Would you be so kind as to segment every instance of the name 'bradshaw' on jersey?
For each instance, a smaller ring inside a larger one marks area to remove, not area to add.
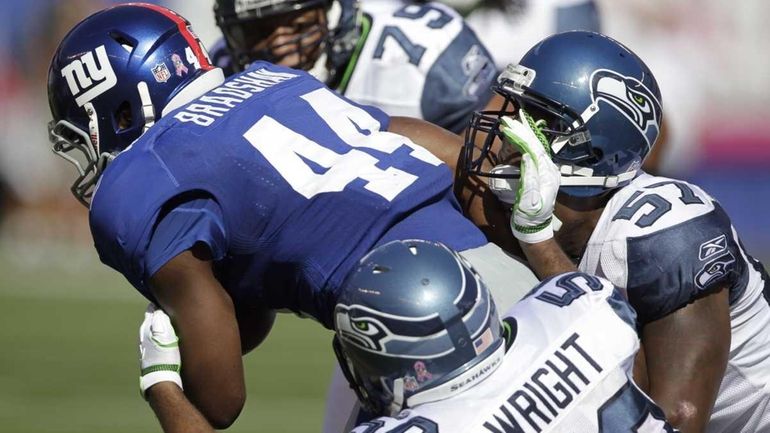
[[[201,241],[212,251],[216,276],[238,306],[261,305],[311,316],[329,328],[336,289],[357,260],[372,248],[393,239],[422,238],[442,242],[460,251],[487,245],[482,233],[462,215],[452,192],[452,177],[447,165],[403,136],[386,132],[390,119],[379,110],[347,101],[304,72],[258,62],[249,69],[212,88],[206,94],[164,116],[105,169],[93,199],[90,214],[91,229],[101,261],[122,273],[148,299],[153,300],[147,281],[164,263]]]
[[[640,324],[645,324],[668,314],[716,285],[727,284],[730,305],[731,340],[727,366],[706,431],[710,433],[770,432],[770,341],[770,316],[768,276],[762,265],[745,251],[728,217],[716,201],[696,185],[672,179],[642,174],[615,194],[608,202],[588,242],[579,266],[580,270],[606,278],[617,286],[627,290],[629,299],[639,315]]]
[[[640,345],[635,329],[635,313],[616,288],[606,281],[581,273],[567,273],[545,281],[506,313],[504,319],[515,333],[500,366],[487,377],[476,378],[455,395],[445,400],[420,405],[402,412],[395,417],[382,417],[357,427],[353,433],[382,433],[411,431],[429,433],[607,432],[674,432],[664,419],[662,412],[631,380],[633,359]]]
[[[363,18],[361,39],[350,59],[349,72],[336,90],[355,102],[376,106],[392,116],[407,116],[423,119],[457,133],[464,130],[473,111],[482,109],[492,96],[491,86],[496,78],[497,72],[489,52],[459,14],[448,6],[434,2],[419,3],[397,0],[362,1]],[[215,42],[211,51],[214,63],[226,71],[232,71],[224,39]]]

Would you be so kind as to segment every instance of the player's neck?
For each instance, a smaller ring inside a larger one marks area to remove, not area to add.
[[[579,260],[602,214],[607,202],[612,194],[608,194],[593,198],[574,198],[560,193],[555,209],[555,214],[562,222],[562,226],[555,235],[556,239],[566,254],[575,260]]]

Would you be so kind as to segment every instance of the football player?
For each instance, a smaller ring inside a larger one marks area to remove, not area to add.
[[[240,71],[255,60],[266,60],[281,65],[308,70],[315,76],[353,101],[376,106],[390,115],[420,118],[455,132],[464,130],[472,113],[487,106],[499,108],[503,100],[493,97],[489,88],[497,73],[494,63],[485,47],[454,9],[438,3],[419,3],[401,0],[366,1],[359,4],[358,0],[279,0],[268,2],[247,2],[236,0],[217,0],[214,9],[216,21],[224,36],[212,49],[214,63],[228,71]]]
[[[439,243],[417,240],[387,242],[366,255],[349,275],[342,288],[334,310],[334,351],[361,404],[371,413],[389,414],[356,426],[355,433],[421,432],[425,433],[512,432],[674,432],[660,409],[637,387],[632,378],[632,365],[639,346],[635,314],[620,290],[604,279],[577,272],[558,275],[539,285],[499,319],[494,302],[481,277],[463,257]],[[147,392],[167,432],[212,431],[174,384],[161,382]],[[147,312],[140,334],[143,367],[179,362],[177,338],[166,314],[159,310]]]
[[[765,386],[770,368],[770,318],[768,277],[762,265],[746,252],[721,205],[699,187],[683,181],[648,175],[639,169],[655,143],[662,123],[661,95],[654,77],[642,60],[620,43],[598,33],[567,32],[544,39],[500,75],[495,90],[506,98],[510,105],[499,112],[478,113],[471,129],[494,132],[481,148],[468,140],[463,162],[467,175],[486,177],[502,200],[512,203],[511,227],[537,274],[543,278],[574,268],[606,278],[626,292],[639,317],[644,355],[638,364],[649,379],[643,385],[649,394],[666,412],[669,420],[683,431],[734,432],[770,432],[770,396]],[[503,142],[513,143],[513,147],[500,147]]]
[[[121,273],[141,294],[167,312],[185,344],[181,352],[185,392],[197,409],[218,429],[233,423],[246,398],[241,355],[257,345],[268,333],[277,310],[308,316],[331,329],[336,296],[345,275],[368,250],[394,239],[419,237],[442,242],[460,251],[499,290],[499,302],[509,304],[521,297],[537,281],[528,269],[486,240],[481,232],[461,214],[452,191],[452,175],[446,164],[418,144],[448,143],[457,145],[461,138],[419,119],[390,118],[377,108],[352,103],[305,72],[261,62],[225,80],[221,69],[213,67],[186,20],[168,9],[150,4],[133,3],[106,9],[84,19],[66,35],[54,55],[49,72],[48,91],[53,120],[48,124],[54,152],[73,163],[79,174],[71,190],[90,210],[90,227],[101,261]],[[142,391],[178,372],[176,366],[143,370]]]

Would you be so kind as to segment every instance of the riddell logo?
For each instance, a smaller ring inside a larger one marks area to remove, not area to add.
[[[61,74],[66,80],[71,92],[75,97],[76,104],[81,107],[86,103],[115,86],[117,82],[116,76],[110,64],[104,44],[91,52],[86,53],[62,68]]]

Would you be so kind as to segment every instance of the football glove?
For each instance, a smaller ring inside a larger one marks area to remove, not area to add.
[[[527,243],[537,243],[553,238],[553,212],[561,178],[558,167],[551,159],[547,140],[540,130],[540,122],[536,122],[523,110],[519,110],[519,115],[516,119],[506,116],[501,118],[501,131],[507,142],[516,148],[522,155],[520,166],[521,176],[517,188],[511,221],[512,232],[518,240]]]
[[[168,381],[176,383],[182,389],[182,382],[180,374],[181,366],[181,359],[177,336],[169,318],[161,309],[150,303],[147,308],[139,332],[140,368],[140,389],[142,396],[146,398],[145,393],[152,386],[160,382]]]

